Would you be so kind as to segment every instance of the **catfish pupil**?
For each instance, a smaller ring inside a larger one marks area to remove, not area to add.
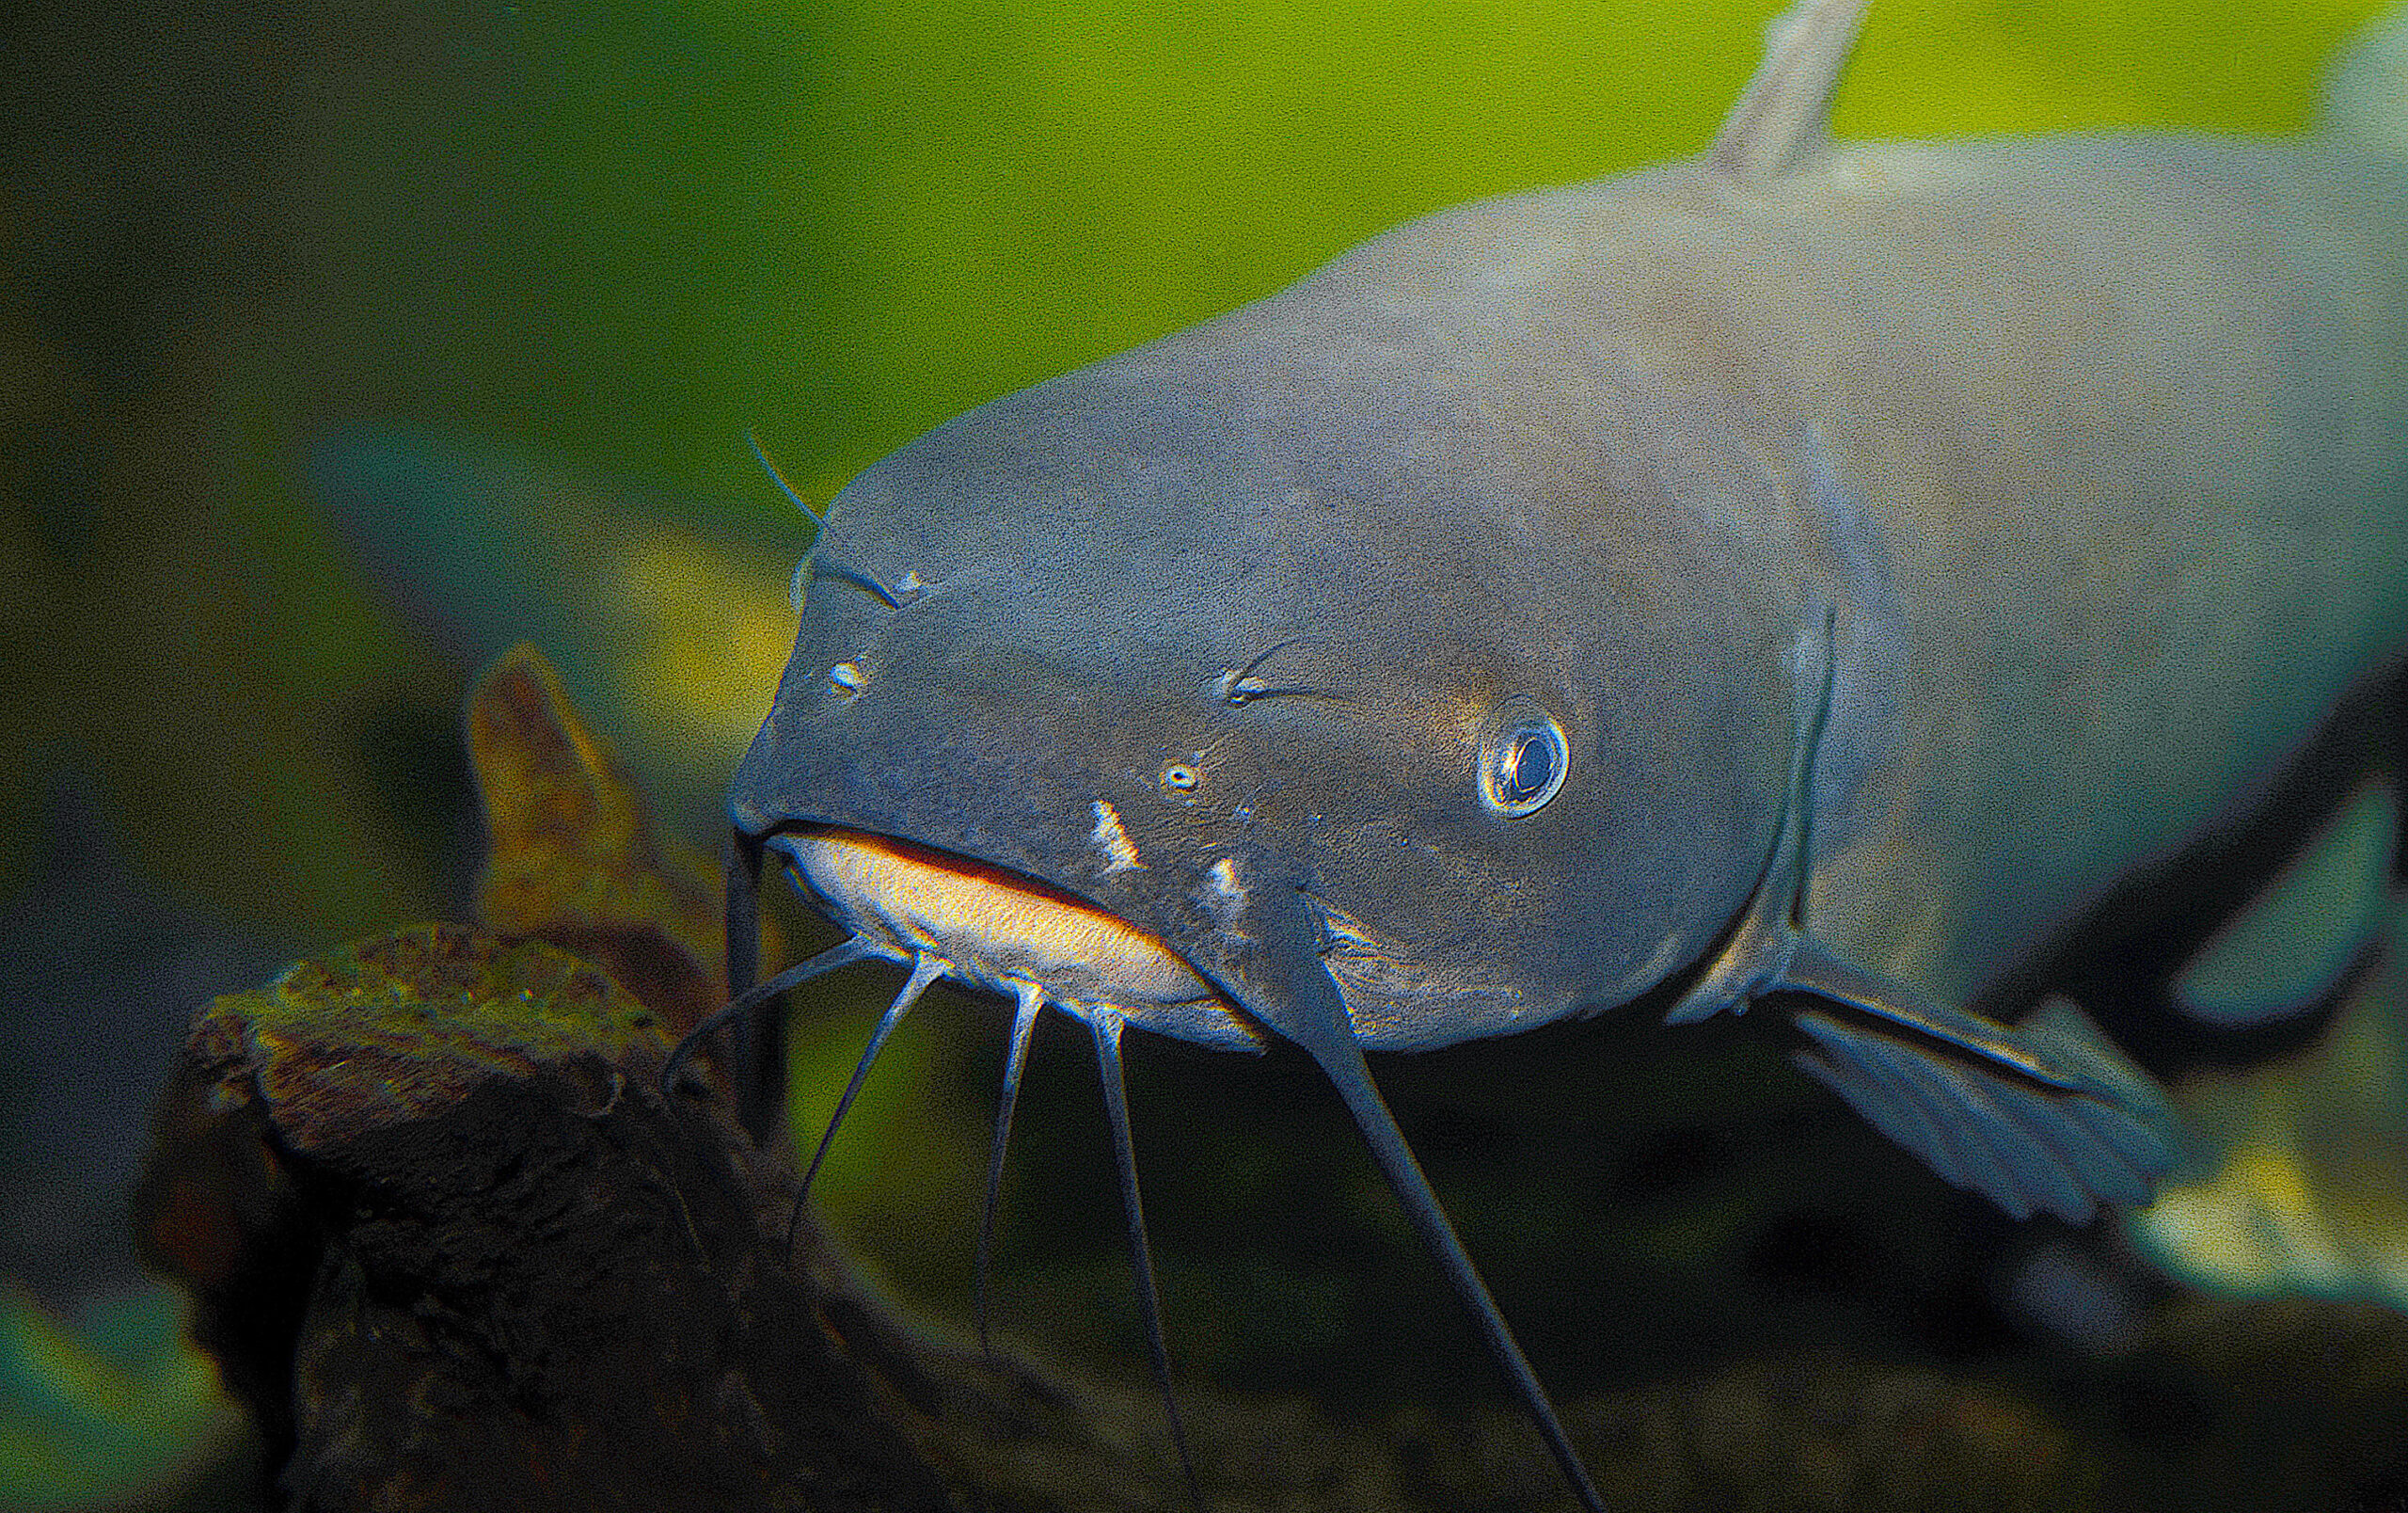
[[[1559,725],[1549,717],[1522,720],[1489,743],[1481,772],[1483,800],[1490,808],[1509,818],[1520,818],[1545,805],[1559,791],[1566,772],[1567,742]]]
[[[1508,759],[1508,772],[1503,786],[1505,798],[1511,803],[1527,803],[1545,788],[1553,771],[1553,756],[1537,736],[1517,734],[1513,748]]]
[[[1516,800],[1526,800],[1544,788],[1552,772],[1552,755],[1543,749],[1540,740],[1533,737],[1518,742],[1513,757],[1513,772],[1509,793]]]

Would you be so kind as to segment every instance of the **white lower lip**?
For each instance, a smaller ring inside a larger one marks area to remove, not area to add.
[[[948,964],[952,975],[992,991],[1010,995],[1022,982],[1041,987],[1047,999],[1070,1011],[1110,1007],[1134,1019],[1165,1007],[1226,1001],[1157,936],[1050,887],[982,865],[863,832],[822,830],[783,834],[772,842],[790,856],[808,886],[850,930],[901,960],[931,955]]]

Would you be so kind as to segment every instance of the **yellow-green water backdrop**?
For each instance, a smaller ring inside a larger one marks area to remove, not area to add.
[[[1752,66],[1767,2],[1220,4],[385,5],[87,5],[11,19],[0,135],[0,611],[8,675],[0,684],[0,894],[45,890],[43,795],[63,780],[89,794],[124,879],[189,931],[225,932],[284,955],[461,908],[464,836],[452,721],[467,655],[531,630],[573,667],[599,720],[705,832],[706,795],[764,709],[790,629],[783,581],[806,535],[743,444],[751,428],[815,500],[887,450],[966,406],[1269,293],[1376,231],[1462,199],[1605,174],[1700,149]],[[1836,106],[1843,137],[2147,127],[2288,132],[2312,119],[2318,69],[2376,0],[1880,1]],[[42,1328],[9,1379],[0,1502],[58,1498],[166,1453],[191,1419],[135,1401],[139,1386],[76,1387],[71,1340]],[[8,942],[44,1001],[9,1007],[8,1050],[34,1080],[90,1079],[87,1106],[135,1110],[166,1053],[155,1034],[71,1069],[40,1017],[110,1015],[104,985],[143,964],[145,933],[41,931]],[[500,479],[408,520],[329,516],[320,476],[327,438],[364,436],[467,457],[458,477]],[[928,1214],[958,1215],[979,1167],[969,1136],[893,1142]],[[868,1189],[880,1136],[919,1127],[903,1097],[866,1103],[830,1178],[832,1200]],[[802,1070],[823,1079],[864,1027],[840,1015]],[[365,565],[379,538],[409,544],[398,590]],[[40,1130],[18,1129],[11,1164],[56,1161]],[[936,1261],[950,1269],[968,1252],[965,1216]],[[189,1369],[160,1367],[165,1394],[189,1391]]]

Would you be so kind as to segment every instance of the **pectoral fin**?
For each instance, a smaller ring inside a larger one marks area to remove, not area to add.
[[[1801,942],[1780,989],[1814,995],[1793,1017],[1814,1043],[1795,1055],[1796,1063],[1837,1092],[1881,1132],[1918,1155],[1949,1182],[1983,1194],[2018,1219],[2044,1210],[2074,1223],[2089,1220],[2099,1202],[2139,1203],[2178,1158],[2176,1123],[2155,1084],[2121,1056],[2072,1003],[2053,998],[2015,1027],[1922,1001],[1902,986],[1834,959],[1810,937]]]
[[[1798,637],[1795,657],[1797,721],[1785,806],[1763,874],[1720,944],[1699,964],[1666,1014],[1667,1024],[1688,1023],[1780,995],[1813,1044],[1796,1054],[1797,1064],[1835,1091],[1878,1129],[1919,1155],[1950,1182],[1984,1194],[2018,1219],[2044,1210],[2074,1222],[2087,1221],[2099,1202],[2140,1203],[2178,1159],[2176,1124],[2160,1090],[2115,1050],[2071,1003],[2054,999],[2013,1028],[1942,1004],[1840,958],[1806,929],[1815,753],[1834,698],[1836,618],[1828,609]],[[1853,9],[1839,0],[1808,0],[1794,15],[1853,24]]]

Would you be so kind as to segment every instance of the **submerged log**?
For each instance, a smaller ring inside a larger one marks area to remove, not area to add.
[[[206,1171],[242,1172],[250,1212],[219,1216],[210,1254],[196,1254],[188,1228],[152,1227],[154,1251],[187,1277],[201,1302],[198,1330],[270,1432],[292,1505],[319,1508],[474,1506],[942,1508],[951,1505],[938,1478],[888,1423],[880,1382],[818,1321],[834,1298],[812,1244],[790,1268],[776,1244],[791,1202],[784,1171],[757,1158],[706,1103],[672,1107],[654,1083],[669,1044],[658,1017],[589,965],[556,949],[436,925],[293,968],[269,989],[219,999],[196,1029],[177,1095],[186,1139],[161,1158],[185,1214],[208,1205]]]

